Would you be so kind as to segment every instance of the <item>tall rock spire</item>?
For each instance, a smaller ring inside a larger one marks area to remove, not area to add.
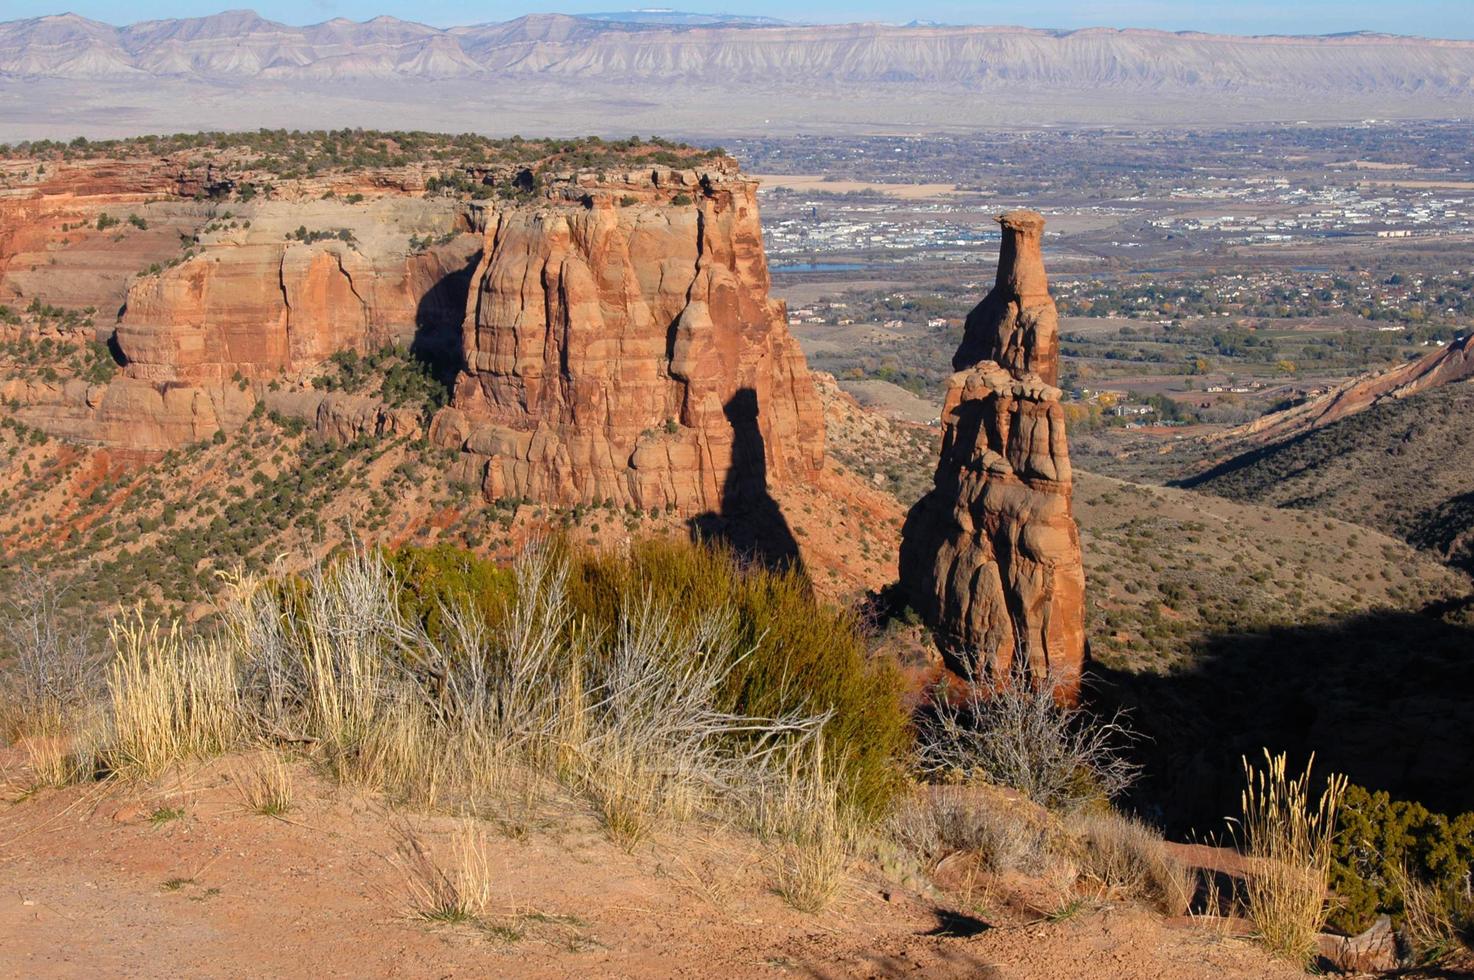
[[[981,679],[1003,684],[1021,670],[1036,684],[1052,684],[1061,700],[1075,699],[1085,655],[1083,569],[1078,530],[1071,511],[1072,480],[1058,380],[1058,313],[1048,292],[1040,246],[1045,219],[1031,211],[1013,211],[998,218],[1003,235],[995,287],[969,315],[948,384],[942,416],[944,434],[934,488],[913,507],[905,524],[901,549],[901,581],[950,656]]]
[[[1003,233],[995,287],[967,318],[963,340],[953,359],[954,370],[963,370],[983,360],[993,361],[1017,376],[1031,372],[1050,385],[1058,384],[1058,314],[1050,293],[1040,248],[1045,219],[1034,211],[1016,210],[997,217]]]

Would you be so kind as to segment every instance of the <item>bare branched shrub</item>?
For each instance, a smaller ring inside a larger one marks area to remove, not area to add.
[[[1195,883],[1193,874],[1169,853],[1160,834],[1135,819],[1108,809],[1080,811],[1070,817],[1069,830],[1080,841],[1081,874],[1097,883],[1105,893],[1121,895],[1143,902],[1164,915],[1173,916],[1186,913],[1193,895]]]
[[[0,605],[0,658],[7,652],[14,654],[6,670],[6,682],[0,686],[5,714],[2,720],[10,737],[62,735],[66,716],[96,694],[99,659],[82,633],[67,626],[61,609],[65,592],[35,570],[23,566]]]
[[[721,711],[716,707],[721,686],[737,661],[735,615],[730,608],[718,607],[691,621],[679,621],[647,595],[622,611],[613,643],[589,660],[589,703],[584,734],[577,753],[587,789],[620,837],[630,844],[656,821],[687,818],[711,796],[751,794],[783,774],[783,764],[820,732],[825,717],[754,718]]]
[[[942,781],[986,782],[1016,789],[1044,807],[1067,810],[1116,797],[1133,783],[1139,770],[1121,751],[1134,737],[1120,715],[1102,721],[1082,709],[1056,703],[1052,683],[1036,684],[1019,668],[1008,683],[998,688],[967,677],[966,692],[959,700],[940,696],[918,726],[919,769]]]
[[[1272,755],[1266,749],[1264,768],[1258,768],[1243,760],[1246,783],[1241,799],[1242,817],[1237,828],[1241,846],[1252,861],[1243,887],[1247,912],[1261,942],[1274,953],[1296,964],[1307,964],[1316,949],[1316,936],[1323,930],[1329,914],[1328,895],[1337,809],[1347,783],[1344,777],[1332,776],[1318,798],[1313,798],[1310,787],[1313,756],[1303,773],[1296,778],[1288,774],[1286,754]]]

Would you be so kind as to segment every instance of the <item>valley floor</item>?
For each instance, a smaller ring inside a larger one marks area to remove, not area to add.
[[[769,857],[749,838],[717,828],[686,827],[627,852],[610,843],[589,815],[552,801],[521,807],[501,821],[480,821],[496,883],[495,912],[482,925],[439,925],[412,917],[405,847],[413,839],[437,855],[448,853],[460,822],[453,817],[413,815],[317,781],[303,765],[294,772],[299,802],[285,815],[271,818],[246,811],[236,783],[240,759],[209,763],[150,785],[101,784],[24,794],[4,777],[19,770],[14,752],[0,755],[0,881],[0,976],[485,976],[1087,977],[1154,978],[1295,976],[1254,947],[1191,927],[1173,928],[1141,908],[1093,906],[1056,921],[975,904],[971,914],[883,881],[879,872],[860,868],[836,907],[817,917],[794,911],[773,893]]]

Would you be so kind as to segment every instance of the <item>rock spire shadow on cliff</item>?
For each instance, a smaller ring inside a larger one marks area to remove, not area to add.
[[[765,442],[759,423],[760,406],[756,390],[742,387],[724,404],[724,412],[732,428],[732,458],[723,485],[719,510],[702,513],[688,522],[692,539],[726,545],[742,558],[775,570],[804,570],[797,541],[778,503],[769,493]]]

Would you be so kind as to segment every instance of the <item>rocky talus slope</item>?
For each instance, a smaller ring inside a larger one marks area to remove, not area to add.
[[[1037,682],[1050,681],[1065,698],[1076,694],[1084,658],[1084,576],[1078,530],[1071,511],[1072,480],[1057,378],[1057,313],[1048,292],[1040,248],[1044,218],[1032,212],[1016,211],[1000,217],[1004,239],[995,287],[969,317],[948,385],[942,414],[944,433],[934,488],[910,512],[904,529],[900,560],[902,581],[920,611],[964,666],[1003,682],[1019,667]]]

